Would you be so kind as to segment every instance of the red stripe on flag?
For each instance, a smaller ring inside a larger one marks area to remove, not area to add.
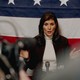
[[[70,45],[72,45],[79,44],[80,42],[80,38],[69,38],[68,41]]]
[[[15,43],[18,38],[19,40],[19,37],[7,36],[2,36],[0,37],[2,40],[6,40],[11,43]]]
[[[80,38],[69,38],[68,41],[71,47],[71,48],[75,48],[79,50],[80,48]]]
[[[68,38],[69,45],[72,47],[79,47],[80,43],[80,38]],[[1,36],[2,39],[5,39],[11,43],[15,43],[17,39],[23,38],[22,37],[18,37],[8,36]]]

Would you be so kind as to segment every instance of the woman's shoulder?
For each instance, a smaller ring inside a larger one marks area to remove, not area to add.
[[[64,40],[68,40],[68,38],[61,35],[60,34],[59,39]]]
[[[33,38],[37,41],[42,41],[42,39],[40,35],[37,35]]]
[[[37,45],[41,46],[45,44],[45,41],[43,37],[39,35],[37,35],[34,37],[36,40]]]
[[[61,35],[59,35],[59,37],[57,41],[58,42],[63,43],[65,43],[63,44],[68,43],[68,39],[65,37]]]
[[[40,35],[37,35],[34,37],[35,39],[40,38]]]

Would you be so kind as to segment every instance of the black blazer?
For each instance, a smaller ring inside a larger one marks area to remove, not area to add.
[[[60,35],[59,36],[55,41],[54,39],[53,44],[55,51],[57,61],[57,65],[61,65],[65,64],[65,61],[69,59],[69,57],[70,47],[68,43],[68,39]],[[37,43],[36,42],[35,52],[36,58],[35,56],[36,62],[35,61],[36,66],[37,64],[42,62],[43,54],[44,54],[45,44],[45,40],[42,39],[44,38],[41,38],[38,34],[35,38]]]

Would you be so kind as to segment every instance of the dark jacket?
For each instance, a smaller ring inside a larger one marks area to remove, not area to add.
[[[69,59],[69,57],[70,47],[68,43],[68,39],[60,35],[59,35],[57,39],[53,41],[53,44],[55,51],[57,62],[58,65],[60,65],[63,64],[61,65],[65,64],[65,61]],[[35,38],[37,42],[35,50],[36,56],[36,64],[43,62],[42,61],[43,56],[45,47],[45,42],[44,38],[43,38],[38,35],[38,36],[35,37]]]

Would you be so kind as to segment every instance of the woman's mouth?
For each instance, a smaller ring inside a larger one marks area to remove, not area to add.
[[[46,31],[50,34],[52,31]]]

